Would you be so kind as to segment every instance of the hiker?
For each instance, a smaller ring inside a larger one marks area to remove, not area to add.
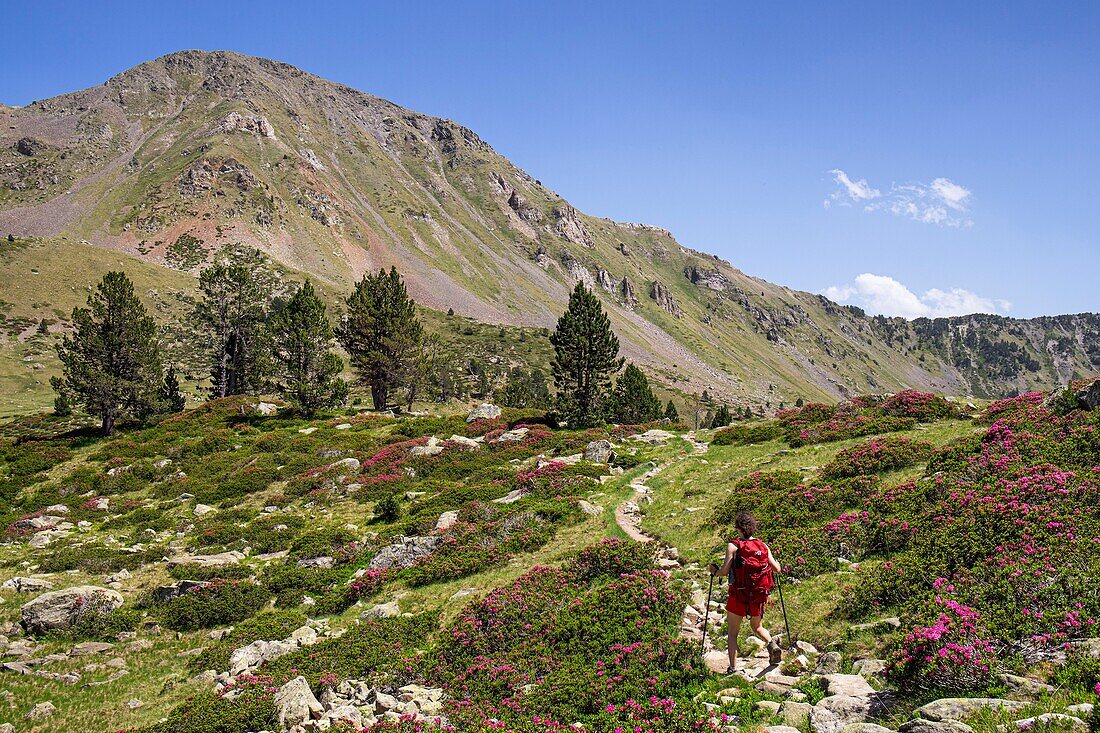
[[[729,666],[726,673],[731,674],[736,671],[738,648],[738,637],[744,617],[749,617],[752,632],[767,643],[770,664],[775,665],[781,662],[781,648],[762,624],[762,618],[769,592],[773,586],[772,572],[781,572],[781,567],[766,544],[753,536],[758,527],[758,521],[748,512],[741,512],[736,516],[735,525],[739,536],[729,540],[724,563],[720,568],[714,563],[710,564],[711,575],[729,575],[729,591],[726,609],[728,613],[728,644]]]

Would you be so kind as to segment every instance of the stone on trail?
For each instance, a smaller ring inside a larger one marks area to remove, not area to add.
[[[922,718],[934,721],[964,721],[984,709],[1001,710],[1011,713],[1018,712],[1026,707],[1028,703],[997,698],[945,698],[928,703],[917,709],[916,713]]]
[[[807,721],[811,713],[813,706],[807,703],[787,701],[782,704],[779,710],[780,717],[788,724],[795,727],[802,727]]]

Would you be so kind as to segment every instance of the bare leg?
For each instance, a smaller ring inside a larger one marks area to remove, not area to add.
[[[727,613],[727,646],[730,668],[736,670],[737,665],[738,647],[738,639],[743,618],[732,613]]]
[[[762,616],[754,616],[750,618],[750,625],[752,632],[756,634],[761,639],[766,642],[770,642],[772,638],[767,629],[762,626]]]

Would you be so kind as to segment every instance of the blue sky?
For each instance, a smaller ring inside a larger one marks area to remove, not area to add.
[[[452,118],[474,129],[495,148],[588,213],[668,227],[687,245],[719,254],[752,275],[907,317],[986,309],[1019,316],[1099,310],[1100,237],[1097,224],[1100,155],[1100,2],[749,3],[588,2],[248,3],[231,3],[36,2],[7,5],[0,54],[0,102],[17,104],[94,85],[141,61],[183,48],[228,49],[282,60],[420,111]]]

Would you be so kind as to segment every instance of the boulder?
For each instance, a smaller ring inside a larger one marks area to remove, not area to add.
[[[1100,378],[1078,390],[1075,394],[1079,404],[1091,410],[1100,408]]]
[[[886,662],[883,660],[871,658],[857,660],[853,663],[852,670],[857,674],[865,678],[875,676],[880,676],[884,674],[886,667]]]
[[[218,567],[239,564],[245,557],[243,553],[235,550],[207,555],[183,554],[170,558],[167,562],[168,568],[180,565],[196,565],[200,567]]]
[[[291,652],[298,648],[296,644],[279,641],[258,640],[235,650],[231,653],[229,663],[229,673],[234,677],[254,671],[263,664]]]
[[[471,411],[468,416],[465,422],[470,423],[479,420],[487,419],[491,420],[500,417],[502,411],[500,407],[490,403],[483,403]]]
[[[866,722],[861,723],[855,723],[848,725],[843,728],[841,733],[894,733],[891,729],[877,724]]]
[[[577,503],[578,506],[586,515],[597,516],[605,512],[604,507],[593,504],[585,500],[579,500]]]
[[[1026,707],[1028,703],[996,698],[945,698],[931,702],[917,708],[916,713],[922,718],[933,721],[963,721],[986,709],[999,710],[1011,713],[1020,711]]]
[[[442,536],[436,535],[410,537],[398,535],[390,545],[381,549],[371,560],[369,565],[370,569],[406,568],[411,566],[420,558],[431,554],[442,540]]]
[[[289,730],[303,725],[315,717],[320,717],[324,711],[323,707],[313,694],[304,676],[298,676],[285,684],[277,691],[274,697],[274,703],[277,713],[280,726],[283,730]]]
[[[1035,698],[1039,697],[1044,694],[1052,693],[1056,690],[1053,686],[1046,684],[1024,677],[1006,673],[999,675],[1000,681],[1013,693],[1023,696]]]
[[[584,460],[593,463],[607,464],[614,460],[615,454],[611,443],[606,439],[591,441],[586,447],[584,451]]]
[[[14,590],[19,593],[30,593],[50,590],[55,586],[52,582],[42,579],[17,576],[0,584],[0,589],[5,589]]]
[[[479,441],[469,437],[453,434],[445,441],[447,442],[455,444],[469,450],[480,450],[481,444]]]
[[[921,718],[917,718],[904,723],[899,728],[899,733],[973,733],[973,729],[969,726],[963,723],[956,721],[933,721]]]
[[[459,513],[457,510],[453,510],[442,513],[438,519],[434,530],[442,532],[453,526],[458,521]]]
[[[56,707],[51,702],[41,702],[35,704],[25,716],[26,720],[39,720],[47,718],[53,715],[56,711]]]
[[[277,404],[261,401],[256,404],[255,407],[257,413],[262,416],[272,416],[276,414],[278,410]]]
[[[96,586],[80,586],[57,591],[46,592],[24,605],[21,610],[21,621],[24,629],[29,635],[60,629],[68,629],[82,618],[92,614],[104,614],[119,608],[123,603],[123,597],[117,591]]]
[[[1055,728],[1061,730],[1069,729],[1075,733],[1088,733],[1089,725],[1082,719],[1069,715],[1057,713],[1047,713],[1019,720],[1011,724],[999,727],[999,729],[1010,733],[1017,731],[1030,731],[1036,728]]]
[[[518,442],[523,440],[529,432],[529,428],[525,427],[520,427],[503,433],[492,441],[493,443],[510,442]]]
[[[209,583],[206,581],[182,580],[174,584],[161,586],[153,590],[153,599],[160,603],[164,603],[173,599],[192,589],[202,587]]]
[[[390,602],[376,605],[364,611],[360,615],[360,620],[377,620],[387,618],[392,618],[400,615],[400,609],[397,601]]]
[[[330,569],[335,566],[335,559],[330,556],[317,556],[319,557],[305,558],[297,561],[296,566],[300,568],[307,568]]]
[[[85,656],[96,654],[102,654],[110,650],[115,646],[111,643],[90,641],[77,644],[70,649],[68,653],[71,657]]]
[[[193,516],[200,517],[213,512],[217,511],[214,507],[200,503],[195,506],[193,510]]]
[[[352,457],[348,457],[335,462],[328,466],[328,470],[334,471],[338,471],[344,474],[357,473],[361,465],[360,461],[356,458]]]
[[[814,706],[807,703],[787,701],[783,703],[778,712],[781,718],[789,725],[800,728],[808,719]]]
[[[825,675],[834,674],[838,672],[841,666],[842,658],[840,653],[835,651],[831,651],[820,656],[814,672],[819,675]]]
[[[658,429],[652,429],[640,434],[630,436],[630,440],[646,443],[652,445],[658,445],[666,442],[674,436],[671,432]]]

